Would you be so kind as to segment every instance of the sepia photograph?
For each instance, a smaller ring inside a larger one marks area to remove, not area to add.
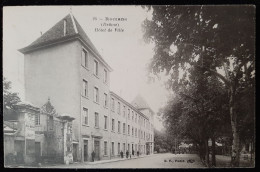
[[[132,169],[147,168],[151,169],[166,168],[170,169],[179,168],[255,168],[255,57],[256,7],[252,5],[241,5],[88,5],[40,6],[4,6],[2,19],[3,49],[2,67],[3,101],[3,160],[4,168],[98,169],[109,168],[124,168]]]

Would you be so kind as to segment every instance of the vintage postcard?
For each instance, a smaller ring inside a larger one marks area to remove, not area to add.
[[[199,5],[162,5],[88,6],[3,6],[3,122],[4,164],[5,168],[70,168],[74,169],[101,168],[182,168],[255,167],[255,9],[254,5],[229,5],[221,6]]]

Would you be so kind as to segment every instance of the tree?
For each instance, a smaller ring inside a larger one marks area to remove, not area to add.
[[[169,87],[178,92],[179,85],[185,84],[192,73],[189,73],[190,66],[196,66],[204,70],[205,76],[215,76],[225,84],[225,88],[228,92],[230,124],[231,124],[233,139],[231,161],[232,166],[239,166],[240,137],[236,105],[238,103],[236,98],[242,90],[249,88],[254,89],[253,81],[255,77],[254,50],[254,46],[255,32],[254,28],[255,18],[255,10],[253,6],[149,6],[147,10],[152,10],[152,20],[146,19],[143,24],[144,32],[144,39],[148,42],[152,42],[156,45],[154,49],[155,53],[150,65],[150,72],[156,75],[166,70],[166,74],[172,76],[168,83]],[[218,69],[224,72],[218,72]]]
[[[163,136],[161,132],[155,129],[154,130],[154,150],[158,152],[159,154],[161,147],[162,149],[163,145],[164,140]]]
[[[225,135],[227,132],[229,116],[225,115],[227,111],[227,107],[225,107],[225,102],[227,103],[225,96],[226,92],[224,88],[222,83],[215,77],[209,76],[205,78],[203,72],[200,68],[194,69],[192,67],[190,72],[196,74],[191,76],[189,81],[186,85],[182,85],[181,89],[177,92],[177,96],[173,99],[168,102],[167,106],[160,110],[160,114],[163,116],[165,128],[169,131],[169,135],[167,135],[167,138],[171,139],[173,143],[176,137],[179,140],[191,140],[198,148],[199,154],[202,161],[208,166],[216,166],[215,157],[214,144],[216,139]],[[212,163],[210,164],[209,154],[209,150],[208,141],[210,137],[213,142],[212,147]]]
[[[11,115],[13,115],[14,112],[15,114],[15,106],[19,101],[20,103],[20,97],[19,99],[18,93],[13,93],[10,91],[11,87],[11,82],[6,80],[5,76],[4,78],[3,76],[3,113],[4,119],[9,119]]]

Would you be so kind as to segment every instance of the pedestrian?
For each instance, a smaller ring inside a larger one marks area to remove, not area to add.
[[[126,157],[127,159],[129,155],[129,151],[127,149],[126,153]]]
[[[123,158],[123,153],[121,149],[120,156],[121,154],[121,158]]]
[[[94,162],[95,154],[94,149],[91,155],[92,155],[92,162]]]

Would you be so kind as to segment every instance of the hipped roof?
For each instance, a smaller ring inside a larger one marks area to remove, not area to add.
[[[106,65],[111,72],[112,68],[107,64],[98,51],[87,35],[82,28],[76,19],[72,14],[68,14],[51,28],[29,45],[21,49],[19,49],[20,52],[24,54],[28,53],[40,48],[57,43],[75,38],[78,38],[86,44],[96,57],[100,59],[100,61],[104,63],[105,67]],[[64,36],[64,19],[66,22],[66,33]]]

